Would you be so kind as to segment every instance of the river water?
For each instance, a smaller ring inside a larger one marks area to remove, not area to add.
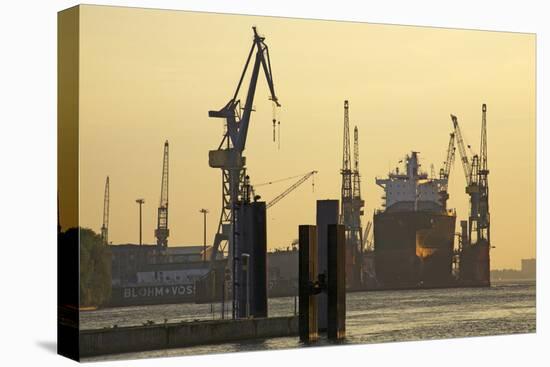
[[[534,281],[512,281],[493,284],[490,288],[466,288],[421,290],[361,292],[347,294],[346,339],[344,343],[355,344],[435,339],[535,332],[536,326],[536,301]],[[156,323],[171,322],[220,318],[219,304],[212,316],[210,305],[180,304],[129,307],[106,309],[81,313],[81,328],[88,329],[108,327],[115,324],[119,326],[140,325],[150,320]],[[241,351],[287,349],[303,346],[296,337],[285,337],[265,340],[202,346],[94,357],[86,360],[107,360],[233,352]],[[269,299],[269,316],[288,316],[294,314],[294,297]],[[322,340],[316,345],[329,343]]]

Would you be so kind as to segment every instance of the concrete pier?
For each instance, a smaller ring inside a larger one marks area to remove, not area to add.
[[[102,355],[184,347],[198,345],[214,344],[247,340],[292,336],[298,336],[298,319],[296,315],[291,317],[279,317],[232,320],[220,320],[159,324],[142,326],[87,330],[81,330],[79,335],[80,343],[80,357],[88,357]]]

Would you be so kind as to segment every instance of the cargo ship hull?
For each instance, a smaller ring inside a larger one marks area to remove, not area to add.
[[[452,274],[454,235],[456,220],[454,213],[447,212],[415,211],[391,212],[377,212],[373,219],[374,243],[374,261],[376,272],[376,277],[379,287],[383,289],[394,288],[442,287],[455,285],[456,281]]]

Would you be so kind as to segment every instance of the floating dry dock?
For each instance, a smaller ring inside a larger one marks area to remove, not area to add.
[[[80,357],[87,357],[103,355],[186,347],[190,346],[241,341],[245,340],[292,336],[298,336],[298,316],[278,317],[231,320],[220,320],[159,324],[141,326],[109,328],[80,331]]]

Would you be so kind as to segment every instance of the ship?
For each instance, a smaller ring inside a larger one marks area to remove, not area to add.
[[[398,167],[385,178],[376,178],[376,184],[384,189],[382,209],[375,211],[373,219],[374,251],[373,257],[376,275],[377,287],[383,289],[399,289],[456,286],[456,277],[453,273],[454,242],[456,219],[456,210],[447,209],[447,177],[429,177],[427,173],[420,171],[419,152],[413,152],[404,159],[405,172],[400,172]]]

